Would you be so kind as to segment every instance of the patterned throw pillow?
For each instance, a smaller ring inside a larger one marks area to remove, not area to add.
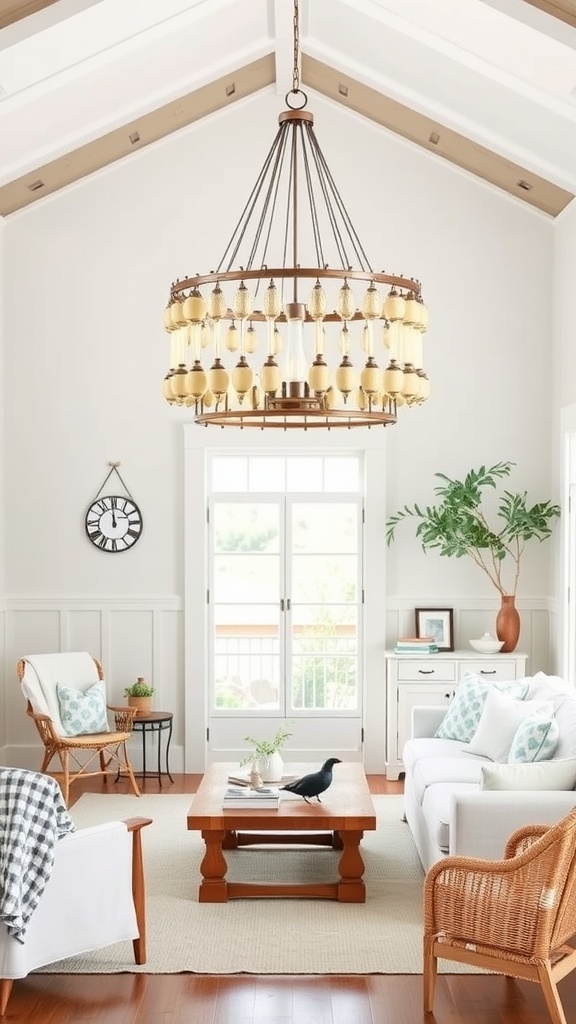
[[[508,755],[508,763],[513,764],[540,761],[552,758],[558,742],[560,731],[558,723],[554,717],[541,714],[536,714],[525,719],[518,728],[514,736]]]
[[[57,683],[57,693],[59,705],[60,715],[65,734],[69,736],[76,736],[110,731],[106,713],[106,702],[104,686],[101,682],[96,682],[84,692],[79,690]]]
[[[487,696],[481,718],[477,729],[468,746],[468,751],[498,762],[507,762],[511,745],[517,730],[524,719],[539,714],[551,715],[553,711],[552,702],[521,700],[516,699],[508,693],[501,693],[493,686]]]
[[[513,681],[491,682],[471,672],[465,672],[463,680],[457,689],[444,718],[434,736],[441,738],[458,740],[464,742],[470,742],[479,724],[489,690],[494,687],[513,696],[521,701],[527,694],[529,685],[527,681]]]

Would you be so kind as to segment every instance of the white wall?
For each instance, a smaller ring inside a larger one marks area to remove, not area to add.
[[[568,526],[569,522],[568,499],[570,484],[576,484],[576,476],[573,465],[574,459],[569,457],[570,448],[574,451],[576,440],[576,356],[574,341],[573,293],[576,276],[576,204],[573,200],[555,223],[553,298],[552,343],[546,346],[545,357],[551,361],[554,371],[551,407],[553,422],[553,453],[552,468],[559,485],[563,506],[563,529],[556,541],[552,592],[558,596],[558,614],[555,618],[555,630],[553,636],[556,649],[564,651],[565,661],[568,662],[568,638],[562,628],[567,609],[567,589],[575,568],[567,566],[562,556],[563,550],[568,550]]]
[[[6,554],[5,588],[8,619],[5,664],[7,730],[11,752],[30,743],[12,667],[20,654],[85,641],[103,660],[116,690],[137,675],[154,675],[162,698],[183,707],[183,424],[191,415],[165,405],[159,388],[169,360],[161,319],[171,281],[216,266],[277,127],[278,97],[266,91],[11,217],[6,224],[5,399]],[[550,416],[541,401],[553,383],[545,342],[550,335],[553,229],[550,220],[445,163],[322,99],[313,98],[317,136],[374,268],[421,278],[431,317],[426,360],[433,395],[424,409],[406,411],[385,436],[389,512],[406,502],[430,500],[436,471],[457,475],[476,465],[510,459],[519,465],[510,486],[528,489],[534,500],[552,497]],[[413,607],[433,602],[471,609],[466,629],[493,623],[498,597],[474,566],[423,555],[407,528],[388,553],[384,587],[389,629],[411,616]],[[115,556],[95,551],[84,535],[84,512],[105,478],[108,460],[121,460],[121,473],[144,514],[144,536],[130,552]],[[535,609],[538,661],[547,656],[547,626],[539,622],[551,592],[549,555],[537,545],[527,556],[520,588],[530,620]],[[175,722],[176,746],[184,744],[183,722]],[[382,635],[369,641],[386,643],[386,616],[382,615]],[[337,445],[337,431],[326,442]]]
[[[5,517],[3,512],[4,504],[4,415],[0,415],[0,595],[2,595],[2,605],[5,588],[4,581]],[[4,341],[4,291],[5,261],[4,257],[5,247],[5,225],[0,217],[0,396],[4,396],[4,369],[3,365]],[[4,747],[6,740],[6,696],[4,687],[0,685],[0,750]],[[0,615],[0,665],[4,665],[4,616]]]

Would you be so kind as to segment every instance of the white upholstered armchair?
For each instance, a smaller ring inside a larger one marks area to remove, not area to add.
[[[146,959],[145,898],[141,838],[141,828],[150,823],[150,819],[140,818],[112,822],[72,831],[57,781],[39,773],[10,768],[0,768],[0,1015],[5,1013],[14,979],[22,978],[35,969],[65,958],[125,940],[131,940],[135,962],[142,965]]]

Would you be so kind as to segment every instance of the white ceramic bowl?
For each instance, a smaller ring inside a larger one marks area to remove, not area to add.
[[[481,638],[469,641],[472,648],[480,653],[487,654],[494,654],[500,651],[504,643],[491,635],[486,635]]]

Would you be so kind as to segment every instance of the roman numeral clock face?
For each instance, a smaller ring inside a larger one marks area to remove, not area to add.
[[[86,514],[85,525],[87,535],[91,542],[102,551],[113,553],[119,553],[127,550],[135,544],[141,535],[143,526],[142,514],[134,501],[127,497],[109,496],[103,496],[92,502]]]

